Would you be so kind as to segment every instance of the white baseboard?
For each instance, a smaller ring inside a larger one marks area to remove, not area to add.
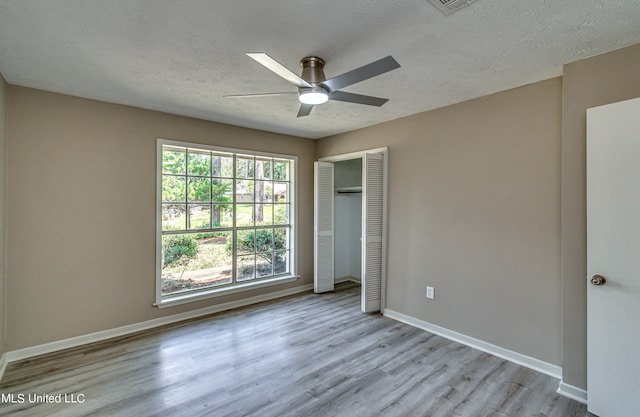
[[[355,282],[353,283],[361,284],[361,279],[356,277],[348,276],[344,276],[346,277],[336,278],[335,277],[334,284],[337,284],[345,282]]]
[[[560,380],[562,373],[562,367],[548,363],[498,346],[430,323],[386,308],[383,314],[388,317],[435,334],[496,356],[553,377]]]
[[[565,383],[561,380],[558,388],[556,392],[561,395],[577,401],[584,404],[587,404],[587,391],[583,389],[570,385]]]
[[[279,298],[311,290],[313,289],[313,284],[305,285],[239,300],[216,305],[204,308],[133,324],[61,340],[7,352],[0,358],[0,371],[4,371],[7,363],[13,362],[49,353],[80,346],[130,334],[141,331],[219,312]]]

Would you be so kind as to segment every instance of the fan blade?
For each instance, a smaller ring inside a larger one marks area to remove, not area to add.
[[[315,105],[301,103],[297,117],[299,117],[308,116],[313,108],[314,106]]]
[[[305,87],[309,88],[313,86],[294,73],[271,57],[265,53],[247,53],[247,55],[270,70],[286,80],[292,84],[298,87]]]
[[[379,60],[350,71],[324,81],[321,84],[326,87],[331,91],[334,91],[357,83],[400,67],[400,65],[392,56],[388,56]]]
[[[388,99],[358,94],[340,91],[334,91],[329,94],[330,100],[333,100],[361,104],[380,107],[388,101]]]
[[[277,96],[284,95],[299,94],[296,92],[277,92],[273,93],[259,93],[251,94],[229,95],[224,95],[223,98],[247,98],[258,97]]]

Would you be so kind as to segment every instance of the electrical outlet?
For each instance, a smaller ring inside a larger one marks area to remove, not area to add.
[[[433,288],[435,287],[427,286],[426,291],[426,298],[429,299],[434,299],[435,294],[434,293],[435,289]]]

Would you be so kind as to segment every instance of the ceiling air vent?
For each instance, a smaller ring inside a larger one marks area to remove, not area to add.
[[[438,8],[444,15],[450,15],[455,12],[470,4],[476,0],[430,0],[428,1]]]

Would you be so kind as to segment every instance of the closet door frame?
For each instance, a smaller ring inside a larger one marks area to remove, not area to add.
[[[366,154],[383,154],[384,171],[383,190],[383,201],[384,199],[383,209],[382,246],[381,281],[380,308],[380,312],[384,314],[384,310],[386,306],[386,268],[387,246],[387,192],[388,152],[388,147],[381,147],[343,154],[319,158],[318,162],[337,162],[355,159],[363,159],[363,170],[365,169],[364,159]],[[363,216],[362,220],[364,224],[366,220],[365,215],[365,200],[363,197]],[[365,244],[363,235],[361,247],[363,251],[363,264],[365,261],[364,254]],[[366,193],[364,181],[363,183],[363,194]],[[363,224],[363,233],[365,229]],[[364,270],[363,272],[363,280],[364,278]]]

